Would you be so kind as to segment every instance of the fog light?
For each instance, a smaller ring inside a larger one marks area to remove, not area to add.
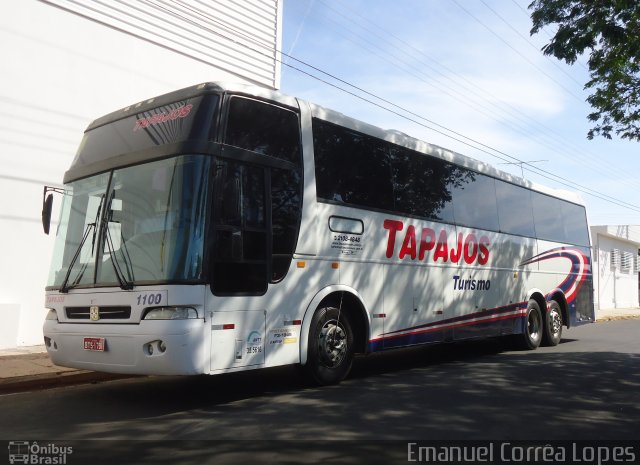
[[[159,356],[166,352],[166,345],[164,341],[160,340],[155,340],[150,342],[143,345],[143,352],[148,356]]]
[[[57,350],[58,349],[57,344],[54,340],[49,337],[45,336],[44,338],[44,342],[47,349],[53,350]]]

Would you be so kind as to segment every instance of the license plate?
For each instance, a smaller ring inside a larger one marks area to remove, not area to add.
[[[89,337],[85,337],[83,341],[84,346],[84,350],[93,351],[105,351],[105,338]]]

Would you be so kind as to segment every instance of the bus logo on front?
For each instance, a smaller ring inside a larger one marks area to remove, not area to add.
[[[93,321],[98,321],[100,318],[99,307],[97,306],[91,306],[89,310],[90,310],[90,320]]]

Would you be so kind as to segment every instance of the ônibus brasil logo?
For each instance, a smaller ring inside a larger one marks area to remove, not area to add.
[[[73,448],[70,446],[60,446],[52,443],[48,443],[44,445],[39,444],[35,441],[10,441],[8,445],[9,464],[14,464],[51,465],[67,465],[67,456],[73,454]]]

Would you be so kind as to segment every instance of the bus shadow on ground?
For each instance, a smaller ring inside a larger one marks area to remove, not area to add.
[[[57,418],[45,417],[29,429],[35,437],[59,423],[62,436],[70,439],[129,438],[214,439],[218,440],[251,439],[286,440],[339,439],[362,440],[385,439],[634,439],[640,419],[640,355],[614,352],[573,352],[542,349],[537,351],[510,351],[502,341],[485,341],[398,350],[357,358],[350,377],[337,386],[317,387],[308,385],[293,366],[211,377],[156,377],[81,387],[60,394],[57,402],[65,402],[69,413]]]

